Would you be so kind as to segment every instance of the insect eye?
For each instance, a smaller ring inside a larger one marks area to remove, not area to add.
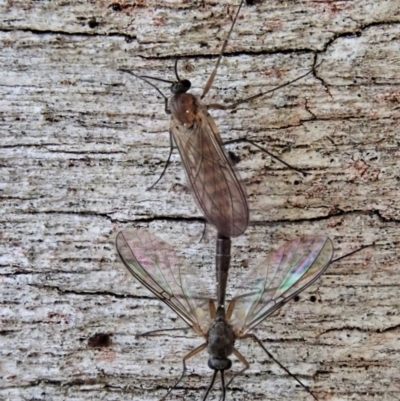
[[[184,93],[188,91],[190,89],[191,85],[190,81],[188,80],[181,80],[183,81],[179,81],[171,85],[171,92],[174,94]]]
[[[182,87],[185,88],[185,92],[189,90],[191,86],[191,82],[188,80],[182,80],[181,83]]]
[[[208,361],[208,365],[210,369],[217,370],[228,370],[230,369],[232,365],[232,361],[228,358],[221,359],[217,358],[210,358]]]

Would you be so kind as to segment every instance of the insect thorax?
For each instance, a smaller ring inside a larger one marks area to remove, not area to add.
[[[173,95],[170,101],[170,106],[171,112],[173,116],[178,123],[188,128],[192,127],[196,119],[198,112],[199,108],[198,101],[195,96],[189,93],[178,93],[180,94]]]
[[[224,320],[216,320],[211,326],[209,330],[208,337],[208,347],[207,349],[210,357],[218,359],[226,359],[232,354],[236,337],[230,324],[229,324]]]

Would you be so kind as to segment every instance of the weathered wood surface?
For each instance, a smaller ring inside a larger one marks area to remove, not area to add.
[[[118,229],[132,225],[146,227],[169,242],[177,251],[197,266],[205,266],[209,273],[203,277],[212,283],[215,234],[211,226],[200,244],[203,222],[186,187],[183,170],[177,154],[163,180],[152,191],[145,191],[159,176],[168,153],[168,118],[163,111],[163,101],[152,88],[117,71],[121,67],[172,79],[174,58],[180,57],[181,74],[192,80],[194,94],[201,92],[236,8],[237,1],[138,1],[111,7],[111,1],[29,2],[19,0],[1,3],[0,56],[1,204],[0,281],[0,400],[157,400],[180,374],[182,356],[201,342],[189,332],[167,333],[151,338],[135,338],[135,334],[148,330],[181,326],[179,320],[135,282],[127,282],[112,243]],[[357,0],[309,2],[259,1],[243,10],[208,101],[230,101],[280,84],[309,70],[315,61],[324,61],[316,73],[267,98],[243,105],[234,113],[213,112],[224,140],[239,139],[246,134],[297,167],[310,173],[305,179],[240,140],[227,148],[240,158],[237,167],[245,181],[250,199],[252,223],[245,235],[234,241],[235,255],[230,286],[265,255],[292,237],[308,233],[325,233],[333,239],[339,255],[376,240],[376,246],[332,266],[316,285],[256,329],[273,355],[311,388],[319,400],[396,400],[400,398],[399,315],[400,284],[399,263],[400,1]],[[244,342],[238,347],[252,365],[246,375],[238,378],[229,393],[229,400],[311,400],[310,396],[254,345]],[[204,353],[189,362],[189,376],[168,399],[199,400],[211,377]],[[109,333],[111,342],[97,338],[106,347],[95,349],[97,333]],[[219,399],[219,385],[210,399]]]

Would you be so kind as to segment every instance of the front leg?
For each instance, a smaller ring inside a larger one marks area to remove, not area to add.
[[[170,149],[168,157],[166,163],[162,172],[158,179],[154,182],[155,183],[146,189],[149,190],[153,189],[156,185],[161,179],[164,175],[170,163],[170,158],[171,158],[174,147],[173,143],[173,139],[171,131],[169,132],[170,138]]]

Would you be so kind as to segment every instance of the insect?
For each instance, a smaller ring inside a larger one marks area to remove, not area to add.
[[[201,290],[201,278],[193,266],[182,264],[170,246],[145,230],[127,229],[118,233],[116,241],[117,250],[122,261],[130,273],[144,286],[169,307],[191,328],[206,341],[183,357],[183,372],[179,379],[163,398],[167,396],[183,378],[186,372],[186,361],[206,348],[209,354],[208,365],[214,372],[211,382],[203,398],[205,401],[219,372],[222,384],[222,400],[225,400],[226,390],[234,378],[249,368],[249,364],[245,358],[235,347],[236,340],[253,339],[272,360],[276,362],[316,399],[310,390],[277,361],[251,331],[265,319],[283,306],[287,302],[316,281],[324,272],[331,263],[365,248],[365,246],[349,254],[333,260],[333,243],[327,236],[304,236],[286,243],[256,268],[251,270],[250,275],[239,283],[236,294],[225,309],[225,296],[230,260],[231,239],[219,236],[217,240],[216,265],[217,285],[216,298],[208,296],[206,290]],[[233,376],[225,386],[225,371],[231,369],[232,363],[229,357],[233,354],[245,366]]]
[[[177,81],[173,81],[146,75],[139,75],[125,69],[119,70],[130,74],[144,81],[156,89],[164,99],[166,113],[171,114],[170,131],[170,152],[163,171],[158,179],[151,188],[155,186],[164,174],[167,168],[172,154],[174,141],[177,146],[190,184],[190,188],[197,205],[204,215],[207,221],[214,226],[221,235],[232,238],[243,234],[249,223],[249,210],[246,192],[234,167],[222,148],[223,144],[216,123],[207,110],[212,109],[233,110],[239,105],[265,95],[302,78],[314,70],[278,87],[235,102],[231,105],[211,104],[205,104],[202,100],[211,88],[228,41],[244,1],[242,1],[239,6],[226,39],[225,39],[215,66],[208,80],[200,97],[187,93],[191,86],[191,81],[179,77],[176,60],[174,70]],[[165,82],[171,85],[170,89],[173,95],[169,100],[156,85],[149,80]],[[298,171],[252,141],[247,141],[279,160],[287,166]]]

